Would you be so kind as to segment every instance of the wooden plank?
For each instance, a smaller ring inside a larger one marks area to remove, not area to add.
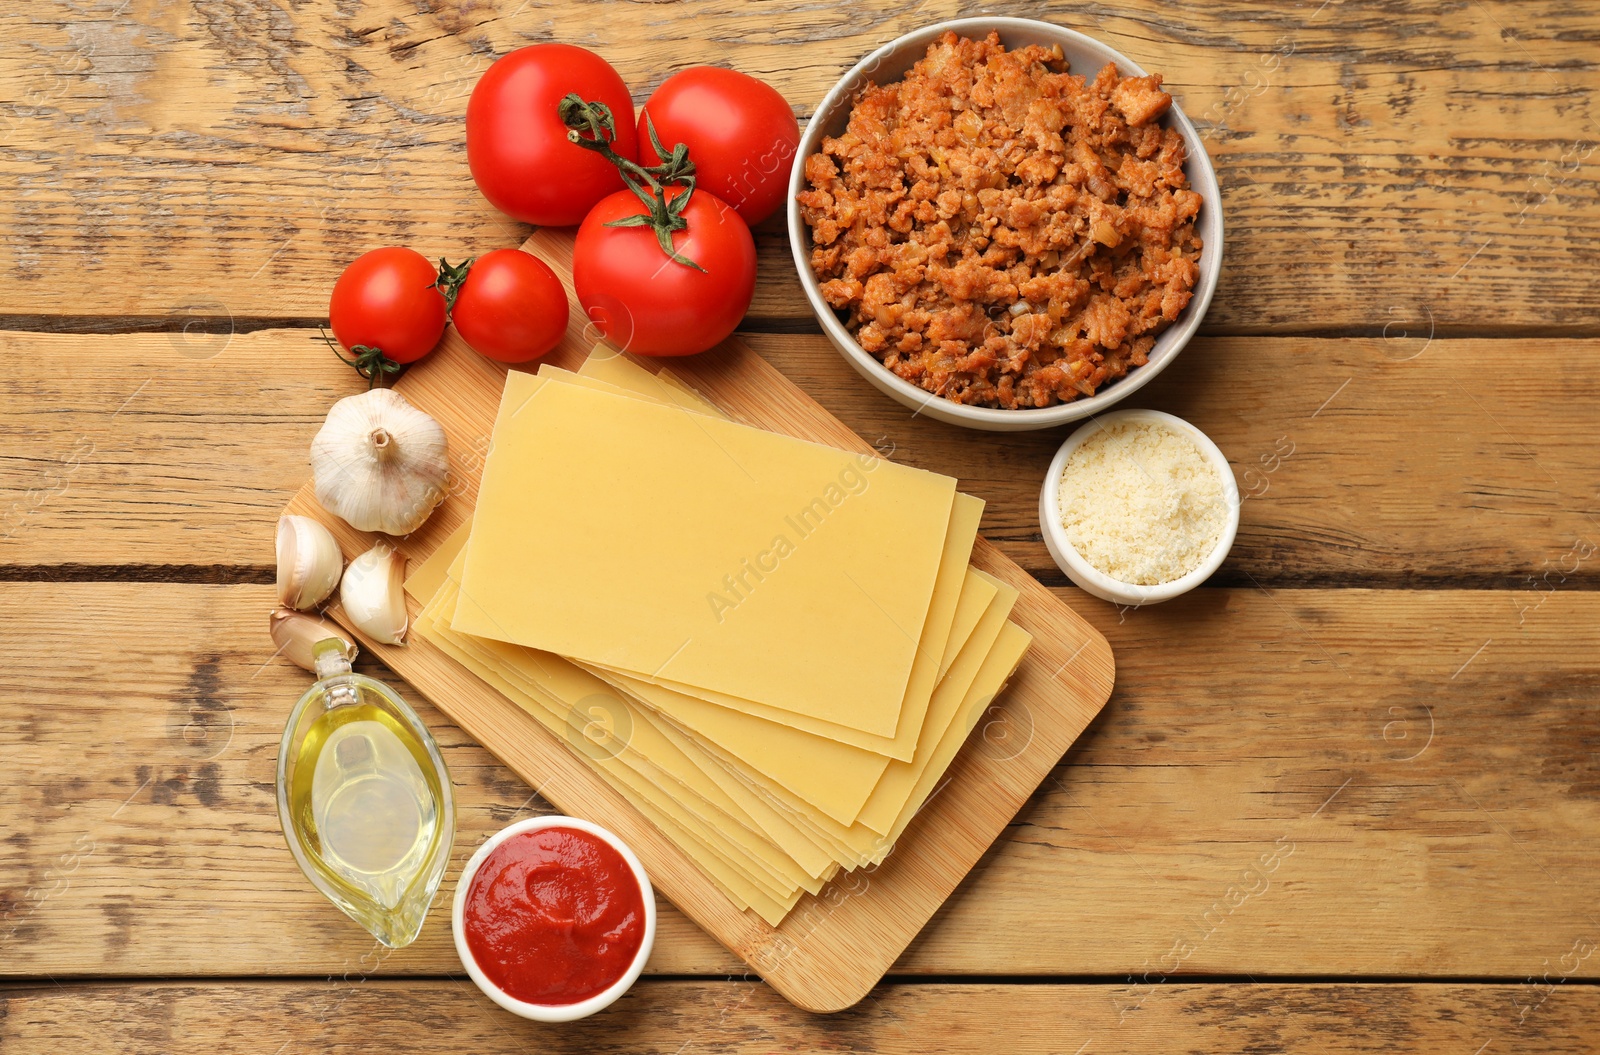
[[[14,1055],[46,1055],[75,1050],[160,1051],[177,1055],[232,1051],[353,1053],[375,1051],[518,1055],[530,1051],[588,1053],[713,1050],[734,1053],[835,1050],[889,1054],[989,1050],[1003,1028],[1005,1050],[1019,1055],[1108,1050],[1165,1055],[1173,1051],[1464,1052],[1513,1048],[1559,1055],[1600,1051],[1593,1021],[1600,1015],[1600,990],[1587,986],[1488,984],[1171,984],[1133,1013],[1119,1008],[1116,988],[1100,985],[890,985],[855,1009],[823,1020],[789,1007],[768,990],[748,983],[644,981],[608,1011],[576,1027],[541,1025],[518,1019],[493,1006],[465,981],[386,981],[358,979],[303,982],[110,984],[0,988],[0,1039]]]
[[[896,34],[980,7],[956,0],[870,1],[828,11],[800,3],[766,3],[756,19],[730,0],[695,0],[631,18],[596,0],[550,7],[510,0],[454,5],[320,0],[255,9],[101,0],[68,8],[11,4],[0,18],[0,76],[14,88],[0,116],[6,150],[0,172],[15,192],[0,203],[1,265],[10,276],[0,313],[36,316],[112,313],[181,322],[192,317],[309,318],[323,315],[332,278],[357,249],[397,243],[453,258],[519,242],[528,230],[495,213],[474,190],[462,156],[462,116],[472,84],[495,55],[533,40],[562,39],[595,48],[615,64],[642,102],[654,85],[688,62],[727,63],[770,80],[804,117],[845,68]],[[1593,328],[1600,292],[1592,282],[1600,217],[1594,186],[1594,12],[1554,1],[1419,5],[1389,0],[1283,4],[1244,0],[1192,9],[1146,0],[1096,8],[1054,0],[1024,10],[1091,33],[1159,72],[1204,130],[1221,175],[1228,223],[1228,264],[1209,324],[1229,331],[1348,326]],[[808,318],[778,222],[764,229],[755,316]]]
[[[1560,591],[1529,612],[1519,591],[1212,590],[1132,613],[1084,604],[1119,656],[1119,686],[1108,709],[894,970],[930,974],[1138,974],[1133,999],[1185,974],[1540,976],[1578,941],[1600,942],[1591,893],[1600,824],[1600,594]],[[331,974],[372,969],[373,941],[314,894],[281,842],[272,795],[280,723],[310,678],[272,655],[265,629],[269,587],[123,583],[0,583],[0,816],[0,972],[9,977]],[[481,838],[533,806],[527,789],[402,685],[444,744],[461,806],[454,871]],[[737,970],[733,960],[669,909],[651,970],[719,975]],[[415,946],[380,958],[382,974],[456,971],[445,922],[436,914]],[[1029,736],[1026,721],[986,722],[976,746],[1002,760]],[[1588,957],[1573,978],[1600,978],[1600,957]]]
[[[1587,441],[1600,401],[1600,341],[1533,338],[1497,341],[1402,338],[1385,340],[1222,338],[1200,339],[1133,402],[1177,412],[1209,433],[1232,459],[1245,500],[1240,538],[1218,581],[1240,585],[1320,581],[1422,584],[1457,580],[1544,592],[1591,580],[1600,562],[1580,556],[1600,544],[1600,472]],[[188,357],[168,335],[79,336],[0,334],[10,376],[0,395],[0,565],[42,566],[39,575],[67,574],[61,565],[243,565],[270,576],[272,520],[307,472],[306,449],[330,403],[364,385],[304,329],[237,333],[208,358]],[[1037,493],[1050,458],[1067,429],[1040,434],[980,434],[918,418],[865,384],[820,336],[753,335],[746,338],[772,363],[854,431],[906,463],[958,476],[964,488],[987,500],[983,535],[1046,582],[1064,583],[1038,538]],[[1507,363],[1491,385],[1479,380],[1486,363]]]
[[[461,866],[484,838],[516,819],[552,811],[534,792],[442,717],[420,694],[365,658],[361,669],[395,683],[437,735],[451,771],[457,804],[457,837],[447,883],[417,944],[389,953],[328,905],[299,873],[284,843],[275,812],[275,766],[283,720],[313,678],[275,654],[266,630],[272,587],[40,583],[0,587],[8,643],[0,646],[0,737],[11,774],[0,794],[6,822],[0,884],[0,946],[6,974],[50,969],[52,934],[83,933],[58,962],[65,973],[124,969],[180,974],[203,962],[232,963],[231,969],[289,971],[314,963],[322,970],[344,970],[378,957],[387,972],[438,971],[457,962],[449,936],[448,899]],[[736,962],[663,901],[652,971],[719,973]],[[160,922],[147,914],[157,902],[183,908]]]
[[[17,367],[30,359],[38,372],[10,378],[0,397],[0,551],[8,563],[228,564],[270,566],[273,561],[272,536],[265,527],[309,472],[309,445],[333,401],[363,389],[367,383],[338,363],[313,330],[227,335],[66,336],[0,333],[0,354]]]

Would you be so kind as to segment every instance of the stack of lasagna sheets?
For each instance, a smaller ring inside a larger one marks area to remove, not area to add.
[[[577,372],[509,373],[472,520],[415,570],[405,586],[423,607],[413,630],[514,701],[566,743],[692,859],[734,902],[776,926],[806,892],[815,893],[838,872],[880,862],[935,787],[974,725],[1017,666],[1031,637],[1008,619],[1017,591],[969,565],[983,503],[959,492],[950,478],[735,423],[666,370],[657,375],[602,348]]]

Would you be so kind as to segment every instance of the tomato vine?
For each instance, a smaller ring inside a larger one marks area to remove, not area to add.
[[[672,243],[672,234],[689,226],[684,214],[695,189],[695,169],[686,144],[677,143],[670,153],[662,146],[652,122],[647,121],[647,130],[656,155],[665,159],[655,166],[644,166],[617,153],[610,146],[616,135],[614,115],[606,103],[585,101],[575,92],[564,97],[559,104],[559,116],[568,129],[568,140],[578,146],[599,153],[617,167],[625,183],[645,206],[646,214],[623,217],[605,224],[614,227],[648,227],[652,229],[664,254],[677,263],[704,272],[705,268],[676,251]],[[668,189],[675,186],[684,187],[684,193],[668,196]]]

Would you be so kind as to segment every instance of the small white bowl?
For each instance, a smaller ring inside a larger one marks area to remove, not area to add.
[[[639,859],[615,834],[588,821],[566,816],[544,816],[516,822],[488,838],[467,862],[458,881],[452,912],[452,923],[455,946],[461,962],[476,985],[499,1006],[526,1019],[552,1023],[573,1021],[590,1016],[612,1004],[635,983],[650,955],[656,930],[656,912],[652,885]],[[466,896],[481,865],[496,848],[510,838],[524,833],[559,827],[580,830],[601,839],[617,850],[627,863],[639,885],[645,912],[645,928],[640,947],[625,973],[606,990],[583,1001],[566,1005],[545,1005],[526,1002],[506,994],[488,978],[476,962],[465,937],[464,914]]]
[[[993,29],[1008,49],[1035,44],[1060,46],[1074,73],[1091,78],[1105,65],[1113,62],[1124,76],[1145,76],[1147,71],[1123,54],[1090,36],[1044,21],[1016,17],[979,16],[938,23],[898,37],[866,56],[841,78],[818,105],[801,138],[791,172],[786,211],[792,253],[802,288],[828,339],[843,356],[870,384],[900,403],[935,420],[986,431],[1024,431],[1050,428],[1098,414],[1148,384],[1174,359],[1199,328],[1215,293],[1223,262],[1224,226],[1219,184],[1203,140],[1175,98],[1162,123],[1181,134],[1189,154],[1184,169],[1191,187],[1203,199],[1196,229],[1203,241],[1198,278],[1191,300],[1178,319],[1159,334],[1145,364],[1103,387],[1094,395],[1042,409],[1007,409],[964,405],[939,397],[896,375],[857,343],[826,301],[810,262],[812,243],[809,229],[801,217],[797,195],[805,189],[804,161],[820,149],[822,137],[842,134],[857,96],[869,81],[883,85],[900,79],[926,52],[928,45],[948,30],[969,37],[985,36]]]
[[[1240,520],[1241,502],[1233,471],[1223,453],[1200,429],[1173,415],[1149,409],[1135,409],[1104,414],[1076,430],[1054,455],[1041,491],[1039,511],[1042,536],[1055,562],[1073,583],[1096,597],[1119,605],[1138,606],[1166,601],[1187,592],[1209,578],[1219,568],[1234,543]],[[1191,437],[1222,480],[1228,517],[1215,548],[1198,567],[1177,579],[1155,585],[1138,585],[1117,580],[1089,564],[1073,547],[1060,520],[1059,505],[1060,483],[1067,462],[1083,443],[1104,428],[1122,422],[1162,424]]]

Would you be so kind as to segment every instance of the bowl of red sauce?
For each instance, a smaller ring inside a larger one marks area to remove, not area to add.
[[[555,815],[516,822],[487,839],[467,863],[458,883],[453,908],[454,940],[460,960],[477,986],[502,1008],[525,1018],[547,1022],[573,1021],[597,1013],[623,995],[638,977],[652,950],[656,920],[652,886],[639,860],[617,836],[587,820]]]

